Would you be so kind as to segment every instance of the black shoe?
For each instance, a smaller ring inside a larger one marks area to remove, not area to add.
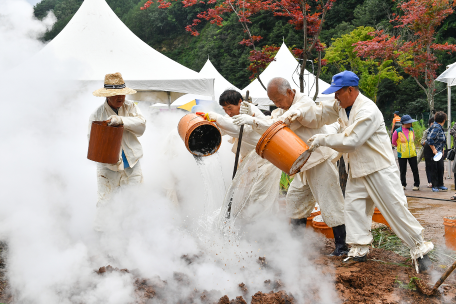
[[[335,250],[328,256],[340,256],[347,255],[349,251],[349,249],[345,241],[346,241],[346,236],[345,225],[338,225],[340,226],[332,227],[335,240]]]
[[[307,218],[302,218],[300,219],[291,219],[291,221],[290,221],[292,226],[294,227],[292,228],[296,228],[300,226],[304,226],[305,227],[307,223]]]
[[[367,260],[367,253],[365,256],[359,257],[348,257],[342,261],[345,263],[348,264],[360,262],[366,262]]]
[[[428,255],[424,255],[423,258],[419,258],[417,259],[419,271],[420,273],[427,270],[431,265],[432,263]]]

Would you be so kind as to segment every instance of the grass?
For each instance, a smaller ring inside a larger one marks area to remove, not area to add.
[[[415,279],[419,279],[415,277],[412,277],[409,282],[409,283],[406,284],[401,281],[396,279],[394,283],[396,283],[397,284],[399,288],[411,290],[415,291],[417,290],[415,282]]]
[[[375,248],[380,248],[386,250],[392,251],[401,256],[405,257],[410,258],[410,250],[389,228],[383,227],[383,228],[372,229],[373,241],[372,246]],[[456,259],[456,252],[436,245],[434,243],[434,249],[428,254],[430,259],[434,262],[437,263],[436,267],[446,268],[445,265],[449,265],[453,264]]]

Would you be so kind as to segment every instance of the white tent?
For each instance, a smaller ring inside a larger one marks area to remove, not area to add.
[[[274,59],[259,76],[265,87],[271,79],[275,77],[281,77],[287,79],[294,90],[299,91],[299,66],[297,61],[284,43],[283,43],[275,57],[275,61]],[[242,90],[244,94],[249,89],[249,93],[252,98],[254,103],[260,105],[260,107],[275,105],[269,99],[265,90],[257,79],[256,79]],[[311,73],[305,70],[304,78],[305,86],[304,94],[305,94],[313,98],[316,90],[315,76]],[[333,99],[335,94],[326,95],[320,94],[331,85],[318,78],[319,89],[319,93],[316,100]]]
[[[213,65],[210,60],[209,58],[208,58],[205,64],[199,73],[202,76],[208,78],[214,78],[215,80],[214,84],[215,100],[216,101],[218,102],[220,95],[227,89],[234,89],[240,91],[240,90],[233,85],[222,76]]]
[[[155,50],[141,40],[129,30],[111,9],[104,0],[85,0],[77,12],[60,34],[51,41],[33,60],[54,56],[61,60],[67,60],[77,62],[83,69],[76,78],[90,84],[96,83],[99,87],[103,82],[104,75],[108,73],[121,72],[128,86],[138,90],[138,94],[132,95],[130,99],[169,103],[187,93],[214,96],[213,86],[214,80],[202,77],[196,72],[183,66]]]

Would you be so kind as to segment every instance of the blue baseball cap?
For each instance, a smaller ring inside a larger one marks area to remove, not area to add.
[[[412,123],[417,121],[418,120],[412,119],[410,115],[403,115],[401,118],[401,123],[404,124]]]
[[[393,114],[399,115],[399,111],[394,111]]]
[[[331,94],[335,92],[344,87],[353,86],[358,86],[359,81],[359,77],[354,73],[350,71],[344,71],[342,72],[337,74],[333,76],[332,80],[331,85],[329,88],[322,92],[322,94]]]

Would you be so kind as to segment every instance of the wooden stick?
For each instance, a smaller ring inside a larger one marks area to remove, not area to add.
[[[434,293],[447,278],[456,268],[456,260],[447,270],[435,284],[433,288],[432,289],[431,293]]]
[[[234,167],[232,179],[234,179],[236,174],[239,160],[240,152],[244,127],[244,125],[241,125],[238,140],[238,144],[235,158],[235,162]],[[231,212],[232,198],[230,198],[230,203],[229,201],[226,217],[228,220],[230,217]],[[249,101],[249,92],[247,89],[246,93],[246,97],[245,99],[248,103]]]

